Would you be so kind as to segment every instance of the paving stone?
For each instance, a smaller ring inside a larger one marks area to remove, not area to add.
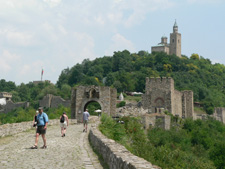
[[[66,137],[61,137],[60,128],[58,125],[50,126],[48,127],[46,135],[47,141],[47,149],[39,149],[43,145],[43,141],[41,136],[39,136],[38,149],[30,149],[31,146],[34,145],[35,137],[35,131],[33,130],[16,134],[10,137],[7,142],[2,143],[0,142],[0,163],[1,169],[16,168],[30,168],[39,169],[52,168],[56,169],[60,168],[69,169],[101,169],[102,167],[98,160],[96,164],[96,155],[91,148],[88,141],[88,133],[82,133],[83,128],[83,124],[74,124],[67,127]],[[92,159],[94,159],[94,166]],[[97,166],[98,168],[94,167]],[[0,138],[1,139],[5,138]]]

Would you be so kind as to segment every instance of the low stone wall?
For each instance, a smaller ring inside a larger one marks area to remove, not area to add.
[[[96,127],[92,127],[90,130],[89,135],[89,139],[94,149],[102,156],[104,160],[108,165],[110,169],[160,169],[160,167],[155,166],[150,163],[142,158],[136,156],[132,154],[123,146],[117,143],[113,140],[109,139],[100,132]]]
[[[28,130],[33,128],[33,122],[31,121],[27,122],[16,123],[8,124],[0,125],[0,137],[2,137],[15,134]],[[50,119],[48,125],[54,125],[58,124],[59,126],[59,119]]]

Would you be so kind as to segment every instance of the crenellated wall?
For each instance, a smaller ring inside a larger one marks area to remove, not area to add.
[[[95,151],[97,151],[102,157],[105,163],[107,163],[110,169],[160,169],[160,167],[152,165],[151,163],[143,159],[132,154],[123,146],[117,143],[113,140],[109,139],[100,132],[96,127],[92,127],[90,130],[89,135],[89,140],[91,144]]]

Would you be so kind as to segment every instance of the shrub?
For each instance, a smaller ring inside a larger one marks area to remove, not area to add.
[[[122,101],[116,105],[117,107],[118,109],[118,107],[122,107],[126,105],[126,102],[124,101]]]
[[[99,126],[100,131],[105,135],[108,137],[117,141],[122,141],[126,134],[125,135],[125,130],[123,124],[118,123],[112,119],[113,118],[103,113],[101,117],[101,124]]]
[[[179,168],[208,169],[213,169],[217,168],[220,169],[225,168],[225,144],[224,140],[225,136],[225,126],[221,123],[217,121],[210,119],[205,121],[199,120],[185,119],[182,127],[178,126],[173,127],[169,130],[164,130],[160,128],[155,128],[148,130],[148,134],[146,135],[139,118],[127,117],[123,117],[119,120],[124,120],[124,125],[120,125],[125,134],[120,135],[120,139],[127,141],[120,141],[126,148],[134,154],[145,159],[155,165],[157,165],[162,168],[181,169]],[[102,131],[113,138],[114,127],[116,122],[111,119],[112,118],[103,117],[101,126]]]

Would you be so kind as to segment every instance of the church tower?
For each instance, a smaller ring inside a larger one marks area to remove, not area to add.
[[[174,54],[179,57],[181,57],[181,35],[182,34],[178,33],[178,27],[176,21],[175,22],[173,28],[173,33],[170,33],[170,47],[169,51],[170,55]]]

